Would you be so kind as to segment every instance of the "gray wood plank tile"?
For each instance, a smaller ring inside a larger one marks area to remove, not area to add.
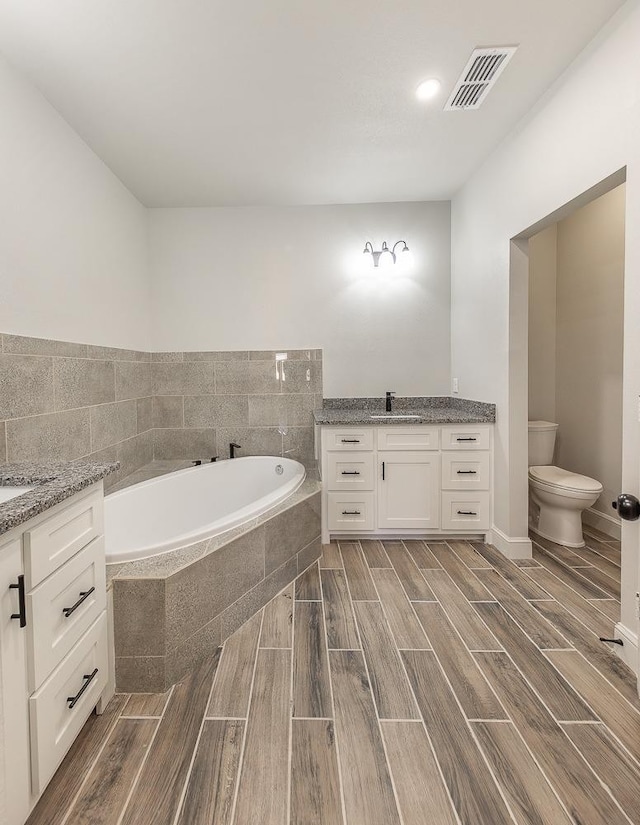
[[[543,700],[556,719],[564,721],[595,721],[594,715],[563,677],[549,663],[542,653],[508,616],[499,604],[476,604],[476,609],[513,659],[515,663]]]
[[[473,570],[478,569],[491,569],[492,565],[473,547],[472,543],[465,541],[447,541],[449,546],[459,558],[468,568]]]
[[[532,534],[532,541],[551,555],[559,562],[568,567],[585,567],[585,560],[579,556],[575,550],[555,543],[537,534]]]
[[[69,805],[79,790],[100,750],[103,746],[129,698],[127,694],[116,694],[101,716],[92,715],[86,723],[28,819],[28,825],[60,825],[67,814]]]
[[[330,651],[329,656],[334,695],[336,719],[336,734],[340,754],[341,774],[347,823],[366,823],[370,825],[401,825],[384,751],[381,733],[376,719],[375,710],[362,655],[356,651]]]
[[[256,823],[263,825],[287,825],[289,760],[290,693],[291,668],[291,650],[258,650],[251,704],[247,726],[246,739],[234,820],[235,824]]]
[[[415,603],[416,611],[442,667],[467,718],[480,719],[507,719],[506,714],[472,656],[457,635],[440,604],[426,603]]]
[[[442,566],[424,541],[414,540],[406,540],[404,544],[415,563],[421,570],[426,569],[441,569]]]
[[[344,570],[323,570],[321,572],[322,587],[324,599],[325,623],[328,647],[332,649],[360,649],[360,642],[357,632],[352,605],[347,586]]]
[[[472,650],[501,650],[502,647],[484,623],[479,618],[477,613],[455,584],[447,572],[443,570],[424,570],[424,575],[438,599],[445,609],[448,617],[462,637],[466,645]]]
[[[584,536],[587,548],[620,568],[621,559],[621,555],[619,543],[612,544],[602,541],[591,535],[585,529]]]
[[[568,568],[546,553],[534,543],[533,552],[534,557],[543,566],[585,598],[609,598],[610,594],[606,592],[581,575],[582,571],[575,568]],[[536,599],[543,599],[548,597],[544,595],[534,595],[528,596],[524,594],[525,598]]]
[[[473,543],[474,548],[490,562],[494,568],[498,570],[503,576],[525,599],[542,599],[549,598],[549,595],[541,588],[522,570],[515,565],[492,546],[479,543]]]
[[[592,565],[611,578],[615,580],[619,580],[621,574],[620,561],[617,563],[611,562],[588,547],[584,547],[573,551],[585,562]]]
[[[537,765],[528,749],[512,723],[472,723],[472,727],[515,816],[517,822],[553,825],[571,825],[575,821],[570,818]],[[591,726],[581,725],[576,727],[586,728]]]
[[[601,725],[569,725],[564,726],[565,731],[576,747],[605,785],[612,789],[617,800],[632,822],[640,822],[640,768],[637,762],[629,757],[619,746],[607,730]]]
[[[395,719],[414,719],[419,717],[410,689],[380,603],[368,602],[355,602],[354,608],[362,642],[363,650],[369,673],[371,688],[380,718]]]
[[[619,622],[621,617],[621,607],[620,602],[614,599],[601,599],[595,600],[589,600],[589,604],[596,608],[600,612],[602,613],[614,623]],[[598,634],[602,636],[607,634]]]
[[[607,726],[636,758],[640,760],[640,700],[631,703],[613,689],[603,675],[597,670],[578,652],[547,652],[547,656],[560,671],[569,680]]]
[[[230,825],[232,813],[234,794],[237,780],[245,722],[236,720],[209,720],[204,722],[187,787],[184,801],[177,825]]]
[[[340,787],[333,722],[324,720],[306,720],[294,719],[292,723],[291,786],[291,825],[342,825],[343,819],[340,792]]]
[[[532,558],[525,558],[521,559],[512,559],[513,563],[517,566],[521,568],[531,568],[540,567],[540,563],[536,560]]]
[[[381,541],[375,540],[366,540],[362,539],[360,542],[365,559],[370,568],[391,568],[391,563],[385,551]]]
[[[620,600],[621,592],[620,578],[613,578],[605,573],[600,568],[594,567],[577,568],[576,572],[581,576],[589,581],[602,591],[608,596]]]
[[[138,780],[135,791],[126,807],[121,825],[155,825],[172,822],[177,813],[208,700],[218,660],[217,654],[187,676],[175,686]]]
[[[98,763],[90,775],[71,811],[70,821],[77,825],[111,825],[116,822],[123,809],[157,725],[157,720],[121,719],[116,724],[101,755]]]
[[[295,602],[293,685],[293,715],[297,717],[332,717],[332,711],[324,624],[322,606],[320,602]]]
[[[272,599],[264,608],[263,613],[262,629],[260,636],[260,647],[292,648],[293,598],[293,585]]]
[[[159,694],[132,694],[123,709],[122,714],[123,717],[158,717],[162,715],[166,706],[170,692]]]
[[[435,597],[420,570],[401,541],[385,541],[383,544],[393,566],[410,600],[416,600],[435,601]]]
[[[424,825],[427,811],[429,825],[457,825],[457,818],[422,723],[383,721],[381,727],[391,772],[395,785],[404,825]]]
[[[475,656],[498,693],[525,742],[534,753],[541,768],[551,780],[554,788],[576,822],[585,823],[606,823],[610,825],[622,825],[628,822],[609,794],[572,746],[559,726],[554,720],[506,654],[498,653],[476,653]]]
[[[262,615],[261,613],[254,616],[227,639],[224,645],[216,678],[206,716],[229,718],[246,718],[249,701],[251,686]]]
[[[462,825],[478,825],[485,822],[494,825],[514,825],[492,776],[471,735],[470,730],[453,696],[438,664],[434,653],[427,651],[404,651],[402,654],[413,689],[445,781]]]
[[[461,561],[448,544],[433,544],[429,543],[428,546],[466,598],[471,601],[482,600],[489,600],[493,598],[472,571]]]
[[[430,645],[396,574],[393,569],[378,569],[371,572],[381,600],[382,605],[397,648],[402,649],[430,649]]]
[[[339,542],[340,550],[352,600],[378,600],[378,596],[373,583],[368,567],[365,562],[358,542],[347,542]]]
[[[298,600],[313,600],[320,601],[322,597],[320,588],[319,571],[317,564],[313,564],[295,581],[295,598]]]
[[[533,608],[495,569],[477,572],[478,577],[509,614],[529,636],[536,646],[543,649],[548,648],[568,648],[572,646],[550,623],[541,617],[540,613]]]
[[[343,565],[337,542],[332,542],[329,544],[322,546],[322,554],[319,561],[319,565],[321,569],[342,569]]]

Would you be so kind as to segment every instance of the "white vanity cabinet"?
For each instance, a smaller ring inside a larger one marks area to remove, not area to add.
[[[491,523],[492,447],[492,424],[438,425],[404,425],[353,427],[324,426],[320,428],[321,471],[323,484],[323,541],[328,541],[331,535],[355,534],[388,536],[397,535],[479,535],[488,532]]]
[[[87,719],[106,691],[109,668],[103,523],[103,490],[101,481],[0,537],[0,677],[2,684],[0,707],[2,738],[2,789],[7,825],[22,825]]]

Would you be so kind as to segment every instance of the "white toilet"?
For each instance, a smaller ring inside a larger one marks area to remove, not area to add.
[[[556,436],[558,425],[552,422],[540,421],[529,421],[528,443],[529,447],[529,485],[531,496],[538,510],[532,517],[530,528],[541,536],[559,544],[571,547],[581,547],[585,545],[582,530],[582,511],[595,503],[604,488],[599,482],[589,477],[571,472],[552,465]]]

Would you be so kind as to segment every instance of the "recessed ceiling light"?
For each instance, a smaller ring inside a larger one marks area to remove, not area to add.
[[[424,101],[429,100],[435,97],[441,89],[441,85],[440,81],[434,78],[431,78],[420,83],[416,90],[416,96],[419,100]]]

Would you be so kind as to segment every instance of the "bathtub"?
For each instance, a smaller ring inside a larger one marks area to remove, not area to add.
[[[305,479],[305,468],[299,462],[281,457],[255,456],[211,463],[167,474],[132,486],[107,496],[105,500],[105,522],[106,560],[108,564],[148,558],[216,536],[255,518],[277,505],[297,490]]]

